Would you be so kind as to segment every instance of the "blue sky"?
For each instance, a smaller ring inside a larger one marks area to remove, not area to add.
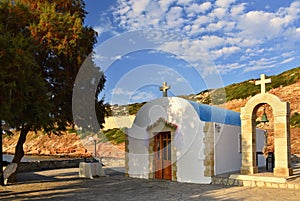
[[[147,101],[163,96],[158,88],[164,80],[172,87],[168,92],[169,96],[186,95],[199,92],[208,88],[223,87],[230,84],[246,80],[259,78],[260,73],[264,73],[268,76],[277,74],[300,65],[299,57],[300,27],[300,1],[284,0],[242,0],[219,0],[213,1],[179,0],[86,0],[86,7],[88,14],[85,23],[95,29],[99,33],[98,42],[95,48],[95,61],[102,69],[107,77],[105,89],[102,94],[107,102],[114,104],[123,104]]]

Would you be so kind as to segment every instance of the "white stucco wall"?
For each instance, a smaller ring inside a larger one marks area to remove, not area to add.
[[[172,147],[176,147],[176,158],[172,158],[172,162],[176,162],[177,170],[177,181],[181,182],[202,183],[211,183],[211,177],[205,177],[204,172],[205,168],[204,163],[204,151],[205,145],[203,142],[204,135],[203,131],[205,122],[200,121],[198,114],[189,102],[180,98],[173,97],[171,98],[163,98],[154,100],[148,103],[141,108],[136,117],[132,126],[128,131],[128,136],[129,140],[128,147],[129,151],[128,160],[128,173],[130,177],[149,178],[149,157],[148,148],[151,134],[147,132],[147,127],[152,125],[162,118],[168,122],[178,126],[175,132],[175,138],[172,142]],[[239,126],[234,126],[214,123],[220,127],[220,133],[214,125],[215,131],[215,174],[219,174],[232,171],[239,170],[241,166],[241,157],[239,140],[241,129]],[[263,131],[257,130],[257,150],[261,151],[264,144],[264,138]],[[259,157],[259,165],[264,165],[264,158]],[[155,131],[166,131],[161,128],[157,127]]]
[[[220,126],[220,133],[215,128],[215,173],[216,175],[228,172],[239,171],[241,167],[241,158],[242,158],[240,150],[240,139],[241,129],[239,126],[235,126],[219,124],[214,124]],[[256,133],[257,151],[261,152],[264,145],[264,135],[262,130],[257,129]],[[258,155],[258,166],[265,166],[265,159],[262,155]]]
[[[205,122],[200,121],[199,117],[192,106],[187,102],[182,112],[184,113],[182,123],[179,127],[176,134],[181,137],[181,141],[180,138],[175,145],[177,150],[177,181],[183,182],[200,183],[211,183],[211,177],[205,177],[204,174],[205,167],[204,166],[204,162],[205,156],[204,152],[205,144],[203,143],[204,135],[203,131]]]
[[[171,98],[163,98],[152,101],[143,106],[138,113],[134,122],[132,128],[128,129],[129,142],[128,146],[130,154],[128,162],[129,168],[128,173],[130,177],[148,178],[149,159],[148,150],[149,134],[146,130],[149,125],[153,125],[159,118],[163,118],[168,122],[177,125],[178,127],[175,133],[175,138],[172,142],[172,146],[176,146],[176,159],[171,160],[177,162],[177,181],[183,182],[202,183],[210,183],[212,178],[204,176],[204,167],[203,162],[204,158],[203,129],[204,123],[200,121],[198,115],[189,102],[183,99],[173,97]]]
[[[219,174],[240,169],[241,165],[241,154],[239,151],[239,137],[241,130],[242,129],[238,126],[234,126],[215,123],[215,175]],[[218,129],[216,129],[216,127],[220,128],[218,133]]]
[[[142,178],[148,178],[149,168],[149,162],[148,160],[149,156],[147,142],[148,144],[148,134],[143,129],[135,128],[133,129],[128,129],[128,140],[129,142],[128,147],[129,151],[128,156],[129,171],[128,172],[129,176],[133,177]]]

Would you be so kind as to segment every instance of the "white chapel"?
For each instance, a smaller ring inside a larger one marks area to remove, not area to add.
[[[128,129],[127,133],[126,148],[126,163],[125,161],[126,174],[130,177],[149,179],[163,179],[181,182],[185,182],[210,184],[213,176],[228,172],[239,171],[241,167],[242,156],[241,149],[241,126],[240,113],[212,106],[201,104],[176,97],[163,97],[149,102],[142,107],[137,114],[132,127]],[[264,144],[264,131],[256,129],[256,148],[258,152],[262,151]],[[258,157],[258,166],[265,166],[264,156]]]

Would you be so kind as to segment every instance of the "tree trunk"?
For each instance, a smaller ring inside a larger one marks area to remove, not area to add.
[[[22,126],[19,138],[15,149],[15,153],[14,157],[12,161],[12,163],[17,163],[18,167],[24,155],[23,144],[25,143],[27,135],[30,129],[30,126],[26,125],[28,126]],[[16,172],[15,172],[8,178],[8,182],[16,182]]]
[[[1,173],[0,178],[0,185],[4,186],[4,182],[3,167],[3,155],[2,144],[3,146],[2,136],[3,132],[2,127],[2,120],[0,120],[0,175]]]

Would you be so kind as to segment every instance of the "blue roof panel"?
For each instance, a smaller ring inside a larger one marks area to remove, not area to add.
[[[224,109],[213,106],[202,104],[197,103],[195,102],[189,101],[190,103],[194,108],[196,110],[201,121],[212,122],[220,123],[225,124],[237,126],[241,126],[240,113],[229,110]]]

